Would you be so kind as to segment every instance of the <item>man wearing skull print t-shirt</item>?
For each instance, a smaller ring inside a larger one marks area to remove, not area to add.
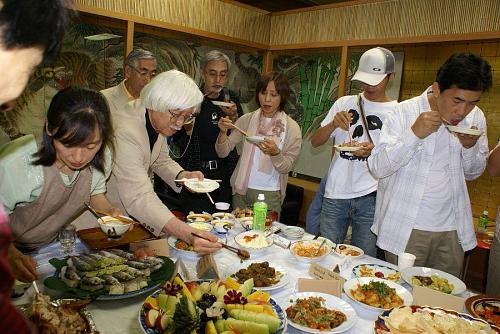
[[[352,244],[362,249],[366,254],[375,257],[377,252],[376,247],[376,237],[370,230],[374,217],[376,193],[378,182],[368,171],[367,159],[377,141],[386,116],[398,104],[386,95],[386,88],[394,72],[394,56],[390,51],[384,48],[378,47],[367,51],[361,56],[358,69],[352,79],[361,82],[363,93],[359,95],[353,95],[341,97],[336,101],[323,121],[320,128],[315,132],[311,140],[313,147],[321,145],[331,138],[337,145],[349,142],[350,138],[361,147],[355,152],[340,151],[336,150],[329,169],[327,182],[323,199],[320,221],[320,234],[336,243],[342,243],[345,239],[348,227],[352,225]]]

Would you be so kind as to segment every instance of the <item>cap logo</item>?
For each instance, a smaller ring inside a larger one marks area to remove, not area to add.
[[[380,72],[383,70],[379,68],[372,68],[373,71]]]

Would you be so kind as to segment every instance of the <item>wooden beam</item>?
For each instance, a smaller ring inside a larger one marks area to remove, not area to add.
[[[269,72],[273,70],[273,53],[270,51],[266,51],[263,56],[263,73],[265,73]]]
[[[345,95],[346,86],[347,82],[347,78],[348,58],[348,46],[343,46],[341,51],[340,72],[338,78],[338,98],[339,98]]]
[[[273,16],[277,16],[293,14],[302,13],[312,11],[322,10],[334,8],[338,8],[354,6],[366,4],[383,2],[387,2],[389,0],[355,0],[351,1],[345,1],[338,3],[327,4],[321,5],[317,5],[309,7],[300,8],[273,12],[269,15]]]
[[[127,25],[126,44],[125,49],[126,54],[125,57],[133,50],[134,34],[135,23],[132,21],[127,21]]]
[[[379,46],[405,44],[415,44],[451,42],[462,42],[480,40],[500,39],[500,31],[496,31],[494,32],[485,32],[461,34],[449,34],[443,35],[421,36],[394,38],[368,39],[360,40],[344,40],[317,42],[276,45],[271,45],[268,49],[272,51],[287,50],[315,49],[328,48],[347,46],[371,46],[375,45]]]

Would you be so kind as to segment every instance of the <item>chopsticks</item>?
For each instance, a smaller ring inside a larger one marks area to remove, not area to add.
[[[107,212],[100,210],[92,208],[90,205],[84,202],[84,204],[93,215],[98,219],[102,218],[101,217],[100,215],[105,216],[111,216],[111,214]],[[134,224],[136,223],[133,219],[119,216],[120,217],[112,217],[123,223],[128,224]]]
[[[207,192],[206,194],[212,204],[215,205],[214,201],[213,200],[209,193]]]
[[[248,251],[239,249],[235,247],[224,244],[225,243],[218,242],[222,247],[227,249],[237,254],[241,259],[245,260],[250,258],[250,255]],[[191,233],[191,235],[205,240],[210,241],[210,240],[206,238],[195,233]]]
[[[248,133],[240,128],[234,124],[232,124],[233,128],[237,130],[243,134],[244,136],[249,137]]]

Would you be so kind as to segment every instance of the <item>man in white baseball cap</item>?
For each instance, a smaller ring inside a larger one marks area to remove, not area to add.
[[[358,69],[352,79],[360,82],[363,92],[357,95],[343,96],[336,101],[323,121],[320,128],[315,132],[311,140],[314,147],[324,144],[331,138],[335,144],[346,144],[347,147],[339,147],[331,162],[321,206],[320,227],[320,234],[336,243],[344,243],[349,224],[352,228],[352,244],[363,249],[366,254],[373,256],[377,256],[376,241],[376,236],[370,231],[373,221],[375,209],[375,203],[378,180],[372,176],[368,170],[367,159],[376,144],[383,124],[388,113],[392,111],[397,102],[390,99],[385,92],[394,71],[394,57],[390,51],[378,46],[367,51],[361,56]]]

